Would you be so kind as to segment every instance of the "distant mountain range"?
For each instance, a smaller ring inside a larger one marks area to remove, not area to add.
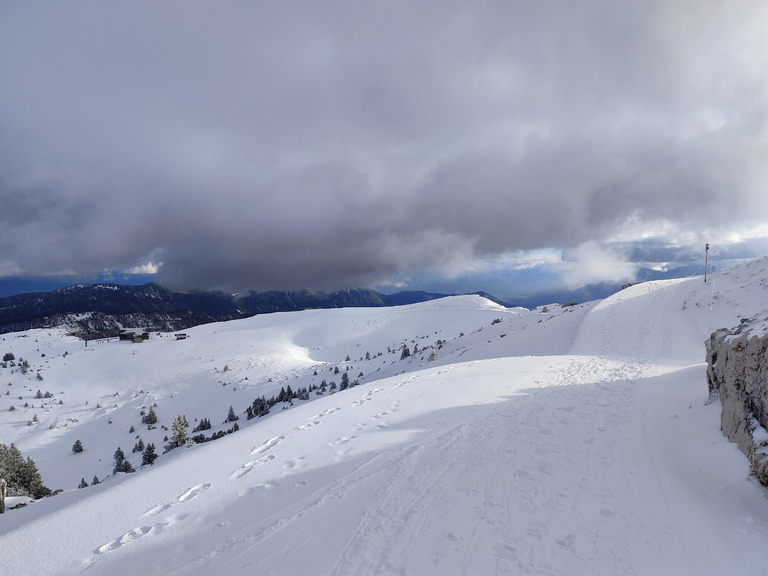
[[[64,325],[68,326],[72,333],[86,339],[117,336],[122,328],[142,328],[160,331],[175,331],[206,323],[230,320],[271,312],[326,308],[394,306],[425,301],[446,296],[424,292],[401,292],[389,295],[366,289],[351,289],[328,294],[307,290],[296,292],[278,291],[233,295],[218,291],[194,292],[175,292],[153,283],[136,286],[101,283],[86,285],[76,285],[44,292],[34,292],[0,298],[0,333],[13,332]]]
[[[370,289],[351,289],[330,293],[317,292],[312,290],[294,291],[247,292],[235,295],[219,291],[200,291],[188,292],[172,291],[158,284],[128,285],[109,283],[75,285],[46,291],[29,292],[0,298],[0,333],[16,332],[36,328],[67,326],[72,334],[87,339],[114,337],[124,328],[141,328],[156,331],[178,331],[206,323],[231,320],[266,313],[312,309],[351,307],[378,307],[410,304],[444,297],[452,294],[423,291],[407,291],[387,294]],[[585,286],[576,290],[543,292],[505,302],[484,291],[474,292],[506,307],[520,306],[531,309],[544,304],[584,302],[604,298],[622,289],[620,284],[603,283]],[[696,267],[682,267],[667,271],[641,270],[636,281],[691,276],[701,271]]]

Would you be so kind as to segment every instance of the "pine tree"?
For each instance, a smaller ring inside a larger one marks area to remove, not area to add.
[[[8,490],[26,495],[36,499],[46,496],[52,492],[43,485],[41,476],[34,462],[31,458],[24,459],[19,449],[12,443],[9,449],[5,444],[0,444],[0,476],[7,480]]]
[[[179,447],[186,443],[187,437],[187,432],[188,424],[184,415],[178,415],[174,420],[172,428],[173,432],[173,443],[174,447]]]
[[[26,492],[35,499],[39,499],[51,494],[51,490],[44,486],[37,467],[33,460],[28,456],[21,470],[21,483]]]
[[[123,472],[124,465],[125,461],[125,456],[123,452],[119,446],[114,454],[115,465],[113,469],[113,473]]]
[[[97,476],[95,474],[92,480],[92,485],[98,485],[100,482]]]
[[[249,419],[256,417],[260,417],[265,415],[269,413],[269,403],[264,396],[255,399],[252,404],[249,408]]]
[[[84,480],[86,479],[82,478],[80,483],[78,487],[79,489],[84,488],[89,486],[89,484]]]
[[[239,416],[236,415],[233,409],[232,405],[230,405],[228,415],[225,421],[225,423],[232,422],[239,420]]]
[[[117,473],[121,472],[130,473],[136,471],[126,458],[124,453],[119,446],[114,455],[115,462],[115,466],[112,473]]]
[[[151,426],[157,423],[158,417],[151,406],[149,411],[142,419],[142,423],[146,424]]]
[[[400,359],[402,360],[408,358],[411,354],[409,349],[407,345],[403,345],[403,346]]]
[[[142,455],[142,466],[147,465],[153,465],[154,461],[156,460],[158,456],[155,452],[155,447],[153,443],[149,443],[144,451]]]
[[[341,381],[339,388],[340,391],[347,389],[349,386],[349,377],[347,372],[346,371],[342,374]]]
[[[72,451],[75,453],[79,453],[83,451],[83,447],[82,443],[79,439],[77,440],[76,440],[72,447]]]
[[[209,419],[205,418],[202,418],[199,424],[193,430],[193,432],[197,432],[207,430],[211,428],[211,424]]]

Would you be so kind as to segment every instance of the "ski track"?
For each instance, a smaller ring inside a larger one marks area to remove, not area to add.
[[[591,359],[573,361],[558,375],[564,385],[594,382],[595,369],[615,379],[609,384],[593,383],[592,402],[583,402],[583,392],[570,387],[545,388],[494,409],[480,422],[469,419],[457,425],[443,429],[402,450],[399,457],[377,475],[351,539],[346,544],[329,574],[398,574],[400,566],[410,565],[426,546],[434,552],[431,566],[420,566],[424,573],[475,573],[483,567],[472,563],[478,558],[494,557],[496,574],[557,574],[562,566],[599,564],[607,574],[632,574],[617,527],[623,522],[621,500],[628,495],[615,493],[621,449],[613,431],[626,414],[614,406],[631,406],[632,381],[616,379],[634,375],[635,369]],[[474,485],[472,470],[481,462],[494,462],[482,486]],[[575,463],[577,470],[601,469],[603,479],[595,486],[593,475],[572,476]],[[503,437],[488,443],[487,429],[505,430]],[[553,438],[568,438],[566,445],[558,445]],[[447,497],[448,491],[462,495],[459,499]],[[562,428],[586,433],[564,434]],[[565,524],[569,529],[550,529]]]

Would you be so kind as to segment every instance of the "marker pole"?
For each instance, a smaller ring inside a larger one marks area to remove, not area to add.
[[[709,249],[710,247],[708,242],[705,246],[705,268],[704,281],[706,284],[707,280],[708,262],[708,255]]]

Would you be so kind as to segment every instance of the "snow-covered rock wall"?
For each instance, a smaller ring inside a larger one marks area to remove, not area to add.
[[[712,333],[706,347],[707,363],[707,376],[710,398],[719,397],[722,405],[721,428],[725,436],[738,445],[749,460],[752,472],[762,484],[768,486],[768,311],[754,318],[742,320],[739,326],[732,330],[722,329]]]

